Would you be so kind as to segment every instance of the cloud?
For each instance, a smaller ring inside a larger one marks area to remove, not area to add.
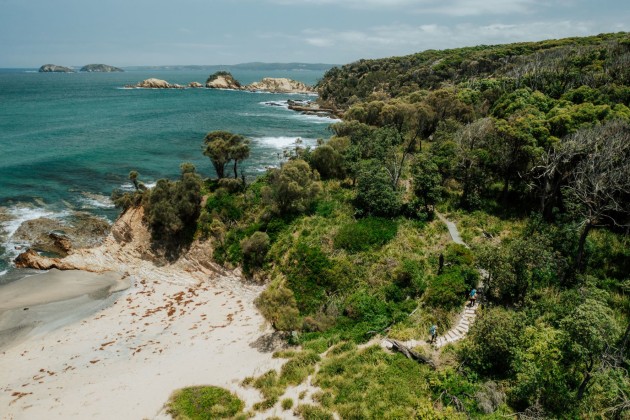
[[[359,57],[377,57],[406,54],[429,49],[441,49],[484,44],[495,44],[588,35],[602,30],[590,22],[564,21],[545,21],[513,24],[497,23],[478,25],[467,23],[450,25],[428,24],[416,26],[404,24],[394,24],[374,27],[364,30],[336,31],[328,29],[321,30],[307,29],[302,32],[302,41],[310,46],[325,49],[351,51]]]
[[[467,16],[533,13],[548,4],[540,0],[453,0],[446,2],[439,0],[267,0],[277,4],[295,6],[311,5],[353,9],[366,10],[378,9],[419,14],[431,14],[453,16]]]

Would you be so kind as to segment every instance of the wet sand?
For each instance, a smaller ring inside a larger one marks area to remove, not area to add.
[[[55,269],[45,273],[32,275],[8,284],[0,286],[0,350],[15,345],[29,337],[48,332],[80,320],[112,303],[112,294],[127,289],[131,284],[131,279],[114,272],[94,273],[76,270],[68,271],[60,271]]]

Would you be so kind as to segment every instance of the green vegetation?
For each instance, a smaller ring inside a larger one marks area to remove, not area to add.
[[[314,365],[320,361],[320,357],[315,352],[309,351],[294,353],[290,352],[273,354],[278,357],[287,358],[288,360],[283,366],[279,374],[275,370],[271,370],[257,378],[248,378],[243,382],[243,386],[252,386],[260,391],[264,398],[264,400],[254,405],[254,410],[265,410],[273,407],[284,393],[289,385],[297,385],[304,381],[308,376],[314,372]],[[283,408],[290,403],[292,407],[293,402],[284,400],[282,403]]]
[[[263,315],[279,330],[292,331],[291,342],[304,350],[283,355],[289,359],[280,372],[272,371],[246,382],[260,390],[265,398],[254,409],[265,410],[280,401],[287,387],[302,382],[320,366],[313,379],[325,392],[313,396],[316,405],[299,404],[295,410],[306,418],[328,418],[335,412],[343,418],[458,418],[477,417],[622,418],[630,405],[629,347],[630,339],[630,115],[630,36],[622,33],[552,41],[422,52],[411,56],[362,61],[329,71],[319,85],[321,101],[345,111],[344,121],[332,126],[333,136],[313,149],[299,147],[287,155],[287,162],[250,184],[223,176],[229,161],[236,166],[247,154],[231,154],[230,144],[247,145],[230,133],[206,137],[206,150],[220,179],[200,183],[193,171],[185,169],[178,183],[163,181],[149,194],[141,189],[118,198],[125,206],[142,199],[154,234],[193,232],[195,238],[212,240],[214,261],[230,267],[242,266],[246,275],[269,285],[256,302]],[[374,347],[360,349],[355,346],[381,334],[400,339],[424,339],[431,324],[445,332],[453,325],[471,289],[479,286],[479,267],[488,272],[479,291],[480,314],[464,340],[438,350],[424,346],[415,350],[436,362],[436,370]],[[442,223],[433,217],[438,210],[457,223],[470,249],[452,243]],[[204,209],[196,208],[198,190],[207,195]]]
[[[233,418],[242,413],[245,404],[241,400],[225,389],[213,386],[199,386],[197,387],[190,387],[175,391],[167,404],[167,412],[175,419],[185,419],[196,420],[222,418]]]

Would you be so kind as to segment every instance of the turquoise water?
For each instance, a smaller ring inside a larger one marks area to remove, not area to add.
[[[4,214],[2,224],[4,249],[0,249],[0,276],[8,270],[8,258],[15,254],[10,237],[21,221],[41,216],[62,217],[75,210],[89,211],[113,220],[117,214],[108,198],[114,188],[130,188],[127,177],[130,170],[138,170],[141,180],[149,185],[162,177],[177,177],[181,161],[193,162],[203,176],[215,176],[210,162],[202,153],[203,138],[208,131],[227,130],[244,135],[252,140],[251,156],[244,166],[246,176],[251,177],[280,162],[283,148],[291,147],[297,137],[303,139],[305,144],[314,144],[317,138],[327,138],[330,134],[327,128],[333,120],[300,115],[281,106],[288,99],[309,99],[304,95],[269,94],[203,89],[170,90],[126,89],[122,87],[153,77],[185,85],[192,81],[205,82],[208,73],[200,71],[133,71],[122,73],[88,73],[61,74],[0,70],[0,205]],[[232,74],[244,84],[266,77],[289,77],[312,85],[323,73],[306,71],[286,72],[264,72],[243,71]],[[264,102],[274,102],[277,106],[271,106]]]

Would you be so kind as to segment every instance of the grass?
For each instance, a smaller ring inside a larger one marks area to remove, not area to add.
[[[315,384],[321,387],[325,394],[331,394],[327,403],[329,409],[338,413],[341,418],[414,418],[424,411],[419,407],[431,407],[429,383],[431,375],[429,368],[398,355],[387,354],[375,345],[362,350],[352,349],[336,354],[331,349],[331,356],[322,362],[320,369],[315,379]]]
[[[319,355],[312,351],[304,351],[300,352],[290,351],[284,351],[274,354],[274,357],[286,357],[289,359],[282,367],[279,374],[275,369],[269,371],[257,378],[246,378],[242,383],[243,386],[252,386],[260,391],[263,396],[264,400],[253,405],[256,411],[264,411],[274,406],[285,392],[288,386],[301,384],[309,375],[313,373],[315,364],[321,360]],[[284,408],[285,401],[282,402]]]
[[[188,419],[186,420],[225,418],[232,418],[242,413],[244,406],[244,402],[234,395],[225,389],[213,386],[197,386],[180,389],[174,392],[167,403],[167,412],[175,419]]]

